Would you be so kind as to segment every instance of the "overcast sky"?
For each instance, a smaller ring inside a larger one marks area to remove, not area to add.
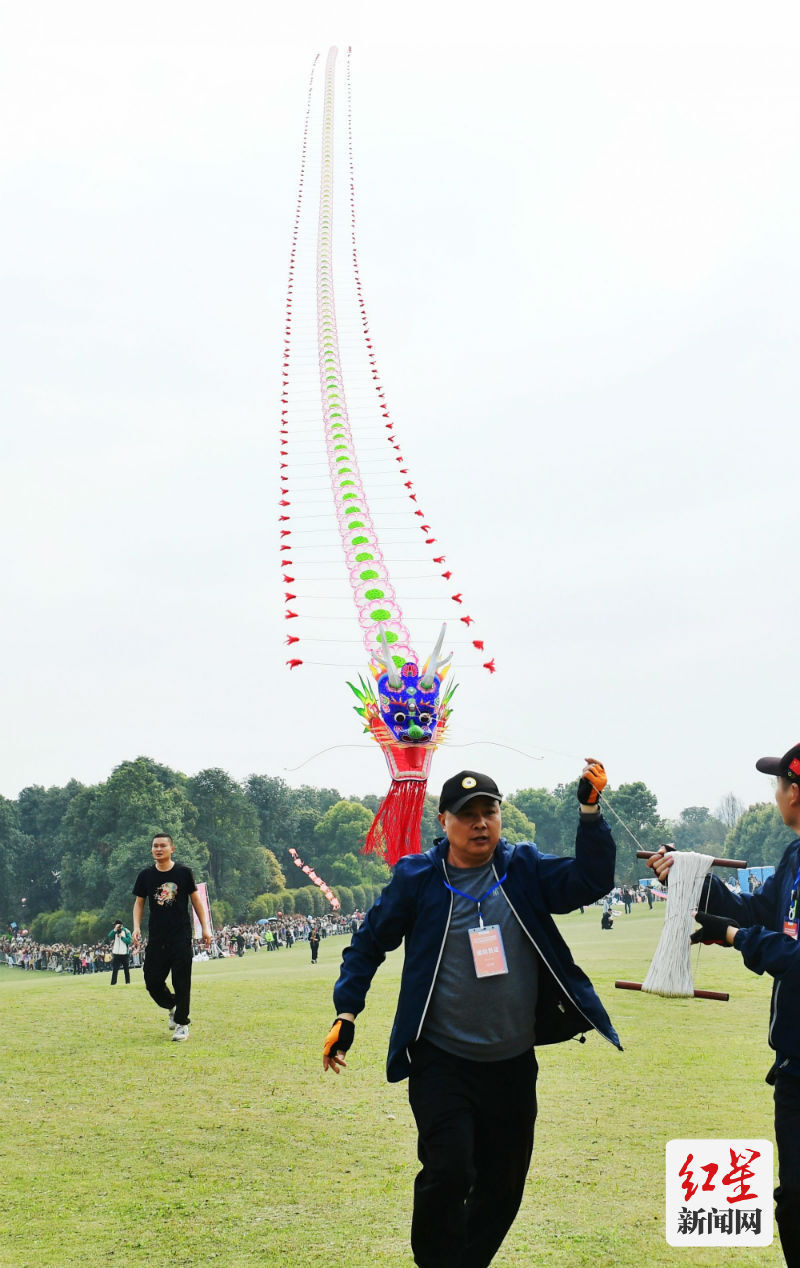
[[[4,246],[2,320],[3,717],[0,792],[13,798],[24,785],[104,780],[116,763],[143,753],[186,772],[220,765],[240,779],[255,771],[357,793],[382,792],[389,783],[381,753],[361,740],[345,682],[365,669],[356,645],[351,668],[288,669],[276,535],[277,446],[284,303],[308,78],[314,54],[351,44],[361,273],[379,365],[407,462],[498,673],[460,668],[450,746],[435,758],[432,787],[464,765],[492,771],[504,791],[572,779],[584,754],[604,759],[613,783],[644,779],[666,815],[734,793],[747,803],[773,795],[753,762],[800,739],[795,669],[800,171],[796,18],[790,4],[548,5],[428,5],[293,4],[183,3],[43,3],[5,8],[0,43],[0,213]]]

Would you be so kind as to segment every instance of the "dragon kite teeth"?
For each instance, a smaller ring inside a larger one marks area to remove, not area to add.
[[[355,227],[355,202],[349,48],[346,63],[347,160],[349,171],[350,234],[352,250],[344,265],[337,249],[337,187],[336,102],[336,47],[327,54],[322,101],[318,208],[313,263],[314,301],[296,303],[296,271],[304,224],[304,196],[316,57],[308,88],[299,187],[290,258],[285,327],[281,401],[280,550],[284,583],[293,587],[285,593],[287,622],[303,620],[303,546],[297,538],[315,529],[295,529],[297,498],[291,487],[303,467],[293,448],[293,425],[299,419],[307,422],[310,380],[298,387],[293,357],[307,373],[312,338],[319,393],[314,413],[322,428],[336,527],[346,574],[373,681],[351,687],[359,701],[357,712],[385,755],[393,782],[367,837],[365,851],[378,850],[390,863],[420,848],[420,822],[433,751],[443,737],[455,685],[442,686],[453,653],[441,656],[447,629],[443,623],[428,658],[422,663],[412,646],[384,549],[392,529],[385,527],[383,549],[373,513],[356,433],[363,436],[364,384],[372,401],[373,439],[383,434],[389,445],[384,473],[400,484],[397,499],[412,504],[411,525],[423,534],[425,550],[421,558],[418,545],[397,562],[437,568],[422,576],[443,579],[450,591],[452,574],[418,500],[396,434],[377,367],[360,278]],[[300,646],[312,640],[295,625],[286,642],[295,649],[286,663],[290,669],[321,662],[309,661]],[[484,641],[471,637],[472,616],[464,611],[461,591],[443,598],[457,606],[455,619],[467,629],[470,647],[484,653]],[[346,320],[348,352],[345,356],[339,295],[343,285],[356,304],[357,321]],[[352,326],[360,326],[357,337],[365,372],[360,383],[350,353]],[[356,429],[347,397],[356,394],[360,424]],[[297,337],[300,321],[305,321],[305,343]],[[323,620],[340,619],[328,606]],[[493,659],[481,663],[492,674],[495,670]],[[316,325],[309,327],[312,307]]]

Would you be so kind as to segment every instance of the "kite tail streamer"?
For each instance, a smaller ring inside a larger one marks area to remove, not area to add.
[[[402,856],[420,851],[420,827],[426,792],[426,779],[392,779],[390,788],[376,815],[365,842],[364,853],[378,852],[388,865],[394,866]]]

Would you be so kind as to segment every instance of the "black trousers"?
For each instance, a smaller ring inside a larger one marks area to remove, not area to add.
[[[191,986],[192,948],[190,942],[150,941],[146,949],[143,970],[144,981],[149,994],[160,1007],[170,1010],[174,1007],[176,1024],[182,1025],[190,1023],[189,1010]],[[166,980],[171,973],[172,991],[167,987]]]
[[[415,1179],[411,1239],[415,1262],[421,1268],[486,1268],[496,1254],[518,1211],[531,1158],[537,1109],[536,1092],[537,1064],[533,1050],[509,1060],[487,1063],[470,1061],[446,1053],[422,1039],[414,1045],[408,1097],[418,1130],[418,1155],[423,1167]]]
[[[778,1153],[779,1184],[775,1191],[776,1209],[775,1213],[784,1257],[789,1268],[800,1268],[800,1077],[777,1071],[774,1090],[775,1110],[775,1130]]]
[[[112,954],[112,968],[111,985],[116,984],[120,967],[124,973],[125,983],[130,984],[129,960],[129,956],[127,953],[123,955]]]

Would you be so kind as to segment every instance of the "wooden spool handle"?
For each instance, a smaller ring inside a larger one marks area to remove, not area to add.
[[[712,866],[724,867],[742,869],[747,867],[747,861],[727,859],[715,858],[712,861]],[[637,851],[636,856],[639,859],[649,859],[655,855],[658,851]]]
[[[695,998],[707,999],[728,1002],[730,997],[728,993],[699,990],[694,990],[693,994]],[[616,989],[622,989],[638,991],[642,991],[642,984],[628,981],[619,980],[615,982]]]

